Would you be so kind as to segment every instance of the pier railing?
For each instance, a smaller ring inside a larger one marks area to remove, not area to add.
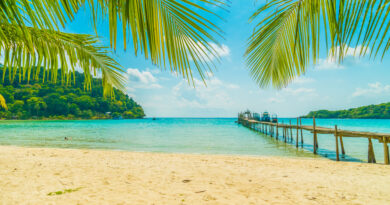
[[[315,118],[313,116],[313,126],[302,125],[302,122],[300,118],[295,119],[297,120],[296,125],[291,124],[291,119],[289,124],[283,124],[270,122],[260,121],[248,118],[240,114],[237,122],[248,128],[261,132],[277,139],[280,137],[284,139],[284,143],[288,140],[292,140],[295,134],[296,147],[298,148],[299,136],[300,135],[301,146],[304,142],[303,135],[303,130],[310,131],[313,135],[313,153],[316,154],[319,146],[317,136],[319,134],[329,134],[334,135],[336,144],[336,160],[339,161],[340,160],[339,155],[339,145],[340,143],[341,151],[342,155],[345,155],[345,151],[343,141],[343,137],[356,137],[367,138],[368,142],[368,163],[376,163],[375,155],[372,140],[375,139],[383,144],[384,154],[384,163],[389,165],[389,149],[387,143],[390,143],[390,134],[388,133],[365,132],[344,130],[338,129],[336,124],[333,130],[333,128],[320,127],[316,126]],[[281,129],[281,137],[279,134],[279,129]]]

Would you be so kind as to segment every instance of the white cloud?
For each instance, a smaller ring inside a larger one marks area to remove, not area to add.
[[[312,78],[310,78],[302,76],[298,78],[293,81],[294,84],[303,84],[310,83],[316,81]]]
[[[315,93],[315,89],[311,88],[307,88],[301,87],[299,88],[294,89],[292,88],[286,88],[282,89],[282,92],[287,94],[297,96],[295,95],[306,94],[313,94]]]
[[[151,71],[140,71],[139,69],[133,68],[128,68],[127,71],[127,77],[129,81],[129,85],[127,89],[130,91],[134,91],[136,88],[143,89],[158,89],[163,87],[158,83],[158,82],[157,78],[153,75]]]
[[[344,64],[356,64],[360,62],[359,58],[361,50],[362,51],[364,52],[367,48],[367,52],[371,51],[368,47],[364,47],[360,45],[355,47],[350,47],[346,46],[343,50],[343,57],[344,55],[343,64],[339,64],[339,61],[338,56],[340,56],[340,52],[341,52],[340,46],[333,48],[329,51],[329,56],[325,59],[319,59],[317,64],[315,66],[316,69],[321,70],[328,70],[343,69],[345,68]]]
[[[332,58],[329,58],[325,59],[319,59],[317,64],[315,65],[316,69],[321,70],[329,70],[344,69],[345,67],[337,62],[337,61]]]
[[[212,72],[208,71],[207,72],[206,70],[205,75],[207,78],[211,78],[215,76],[214,75]]]
[[[197,51],[198,55],[202,57],[206,61],[211,61],[215,60],[216,57],[220,57],[220,58],[229,56],[230,54],[230,50],[228,46],[224,44],[223,44],[219,46],[217,44],[210,42],[209,41],[209,46],[210,44],[212,50],[214,50],[214,52],[209,52],[206,48],[201,42],[197,42],[198,46],[199,49]],[[214,53],[215,55],[212,54]]]
[[[161,73],[161,70],[156,68],[152,69],[148,68],[146,68],[146,72],[147,71],[153,74],[157,74]]]
[[[218,44],[212,43],[210,44],[211,46],[216,52],[219,57],[225,57],[230,55],[230,50],[228,46],[224,44],[223,44],[220,46],[216,45]]]
[[[368,84],[368,88],[356,88],[354,94],[353,92],[352,97],[367,96],[373,96],[378,95],[389,94],[390,92],[390,85],[383,85],[379,82],[374,82],[376,83],[370,83]]]
[[[268,99],[268,102],[271,103],[280,103],[284,102],[284,98],[278,97],[272,97]]]
[[[285,103],[294,102],[304,102],[308,100],[317,98],[319,96],[314,88],[308,88],[302,87],[296,88],[292,88],[288,87],[290,88],[285,88],[277,92],[265,99],[265,102],[271,104]]]
[[[233,105],[233,101],[229,93],[233,90],[239,88],[239,86],[231,83],[226,83],[215,77],[214,77],[205,81],[207,85],[206,87],[203,81],[195,78],[194,81],[195,86],[190,86],[186,81],[182,81],[172,88],[173,95],[175,96],[175,101],[179,107],[205,109],[225,109],[229,108]]]

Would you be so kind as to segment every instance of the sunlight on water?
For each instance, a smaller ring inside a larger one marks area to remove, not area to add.
[[[312,154],[312,134],[304,131],[304,148],[295,149],[295,141],[288,145],[274,139],[236,124],[234,118],[212,119],[200,119],[162,118],[155,120],[148,119],[140,120],[99,120],[77,121],[0,121],[0,145],[13,145],[47,147],[74,148],[107,149],[154,152],[186,153],[222,154],[256,155],[271,156],[318,157]],[[341,120],[317,119],[317,126],[332,127],[336,124],[342,129],[381,132],[390,132],[390,120]],[[368,144],[367,139],[355,138],[344,138],[344,144],[347,156],[342,160],[355,161],[366,161]],[[335,140],[333,135],[319,135],[319,155],[335,160]],[[375,154],[378,162],[383,161],[383,146],[374,139]],[[312,119],[303,119],[302,123],[306,125],[312,125]],[[290,119],[279,119],[286,123]],[[296,131],[292,131],[295,140]],[[65,136],[72,140],[64,140]],[[296,120],[292,119],[293,125]]]

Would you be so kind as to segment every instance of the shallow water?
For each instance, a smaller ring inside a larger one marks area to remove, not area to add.
[[[235,123],[235,118],[196,119],[192,118],[160,118],[156,120],[147,119],[135,120],[97,120],[75,121],[0,121],[0,145],[12,145],[42,147],[77,148],[104,149],[155,152],[182,153],[225,154],[273,156],[318,157],[312,154],[312,134],[304,131],[304,141],[303,148],[295,149],[295,143],[287,144],[244,127]],[[381,132],[390,133],[390,120],[333,119],[316,119],[317,126],[332,127],[337,124],[340,129]],[[355,138],[343,138],[346,152],[345,161],[367,161],[368,139]],[[335,139],[333,135],[318,135],[319,154],[324,157],[335,159]],[[383,162],[383,145],[373,140],[377,162]],[[308,125],[312,125],[312,120],[303,118],[302,123]],[[280,119],[280,122],[289,122],[289,119]],[[296,123],[296,119],[292,119],[293,124]],[[292,131],[295,139],[296,131]],[[64,140],[65,136],[71,140]]]

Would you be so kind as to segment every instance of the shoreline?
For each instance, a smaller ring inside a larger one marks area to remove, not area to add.
[[[48,147],[50,146],[44,147],[40,146],[22,145],[17,145],[13,144],[7,145],[0,145],[0,151],[2,147],[18,148],[37,149],[51,149],[56,150],[54,149],[65,150],[71,150],[78,151],[76,150],[87,151],[99,151],[106,152],[104,151],[113,152],[121,152],[139,154],[145,153],[148,154],[174,155],[202,156],[229,157],[233,157],[256,158],[277,158],[298,159],[317,160],[336,161],[332,159],[321,155],[302,156],[288,155],[273,155],[239,154],[213,153],[179,152],[175,152],[153,151],[144,151],[130,150],[122,149],[100,148],[88,148],[82,147],[84,148],[70,147]],[[366,163],[368,162],[354,161],[341,161],[339,162],[360,163]],[[384,163],[375,163],[380,165]]]
[[[66,204],[81,204],[102,203],[119,204],[236,204],[240,203],[249,204],[327,204],[331,203],[346,204],[384,204],[390,202],[387,196],[390,194],[390,167],[384,165],[348,162],[337,162],[324,158],[294,158],[290,157],[189,154],[138,152],[115,150],[43,148],[36,148],[12,146],[0,146],[0,201],[6,204],[18,204],[22,203],[37,204],[45,203]]]

